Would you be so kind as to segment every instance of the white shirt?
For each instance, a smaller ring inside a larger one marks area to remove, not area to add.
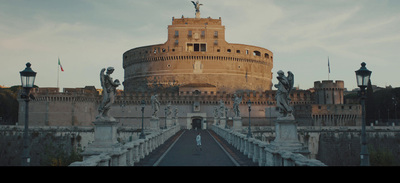
[[[196,139],[197,145],[201,145],[201,136],[199,135],[197,135]]]

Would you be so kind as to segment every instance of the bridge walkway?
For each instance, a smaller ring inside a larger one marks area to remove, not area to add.
[[[258,164],[254,163],[248,158],[237,150],[223,139],[216,134],[211,130],[180,130],[179,132],[170,138],[164,143],[143,159],[135,164],[135,166],[258,166]],[[202,139],[202,149],[200,150],[196,148],[196,143],[195,138],[200,131]]]

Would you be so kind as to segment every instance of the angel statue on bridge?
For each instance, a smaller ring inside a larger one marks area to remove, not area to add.
[[[235,94],[234,93],[233,103],[234,101],[233,106],[233,110],[235,114],[235,117],[241,117],[239,106],[239,104],[240,104],[242,100],[242,96],[240,97],[239,97]]]
[[[102,93],[103,99],[101,103],[98,108],[99,114],[96,118],[96,120],[116,121],[115,120],[115,119],[108,114],[109,110],[111,106],[114,102],[115,101],[116,89],[120,84],[119,80],[117,79],[113,81],[113,80],[110,75],[114,72],[114,68],[112,67],[108,67],[107,70],[106,74],[104,74],[105,68],[102,69],[100,73],[100,79],[101,85],[103,89]]]
[[[156,94],[154,95],[152,95],[151,98],[151,102],[153,111],[152,118],[157,118],[158,120],[157,114],[159,110],[160,106],[160,102],[158,101],[156,97],[159,95]]]
[[[286,77],[283,72],[284,71],[280,70],[276,73],[278,74],[277,78],[279,82],[279,83],[273,86],[277,88],[276,97],[277,106],[279,109],[280,117],[279,115],[278,120],[294,120],[294,117],[292,113],[293,111],[292,107],[290,105],[291,98],[290,97],[290,93],[293,87],[294,81],[294,76],[292,72],[288,70],[288,76]]]

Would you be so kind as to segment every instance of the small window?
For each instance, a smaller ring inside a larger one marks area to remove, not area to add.
[[[249,50],[246,50],[246,54],[249,54]]]
[[[192,30],[189,30],[188,33],[188,37],[192,37]]]
[[[218,36],[218,31],[214,31],[214,38],[217,38]]]
[[[236,53],[240,53],[240,50],[236,50]]]
[[[205,36],[205,31],[203,31],[205,30],[201,31],[201,37],[204,38]]]
[[[265,58],[269,58],[269,54],[267,53],[265,53]]]
[[[230,53],[231,53],[231,49],[227,49],[227,52]]]
[[[206,50],[206,44],[200,44],[200,51],[205,52]]]
[[[179,31],[175,31],[175,37],[179,37]]]
[[[214,45],[218,45],[218,40],[215,40],[214,43]]]
[[[199,51],[200,50],[199,46],[200,48],[199,44],[194,44],[194,51]]]
[[[175,40],[175,45],[178,45],[179,43],[179,41],[177,40]]]
[[[253,55],[256,56],[261,56],[261,53],[258,51],[253,51]]]

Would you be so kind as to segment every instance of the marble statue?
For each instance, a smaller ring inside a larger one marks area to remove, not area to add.
[[[288,70],[288,76],[286,77],[283,72],[284,71],[280,70],[276,73],[278,74],[277,78],[279,82],[279,83],[274,85],[277,89],[276,96],[275,96],[280,115],[277,120],[294,120],[294,117],[292,113],[293,109],[290,105],[290,93],[293,87],[294,81],[294,76],[292,72]]]
[[[221,98],[219,102],[220,103],[219,112],[221,118],[226,117],[224,116],[225,112],[225,105],[223,100]]]
[[[157,116],[160,106],[160,104],[156,97],[159,95],[156,94],[151,96],[151,101],[153,112],[152,116],[153,118],[157,118]]]
[[[233,105],[233,112],[235,113],[235,117],[239,117],[241,116],[240,113],[239,105],[242,100],[242,97],[239,98],[236,94],[234,94]]]
[[[108,114],[109,110],[111,106],[114,102],[115,101],[116,89],[120,84],[120,81],[117,79],[113,81],[112,77],[111,79],[111,75],[114,71],[114,67],[108,67],[105,75],[104,73],[106,70],[104,67],[100,72],[100,80],[103,91],[102,92],[103,99],[99,106],[98,111],[99,113],[95,120],[115,121],[115,119]]]
[[[218,108],[216,107],[215,106],[213,112],[214,118],[218,118]]]
[[[172,113],[171,102],[168,102],[168,103],[165,110],[166,110],[166,116],[167,118],[171,118]]]

